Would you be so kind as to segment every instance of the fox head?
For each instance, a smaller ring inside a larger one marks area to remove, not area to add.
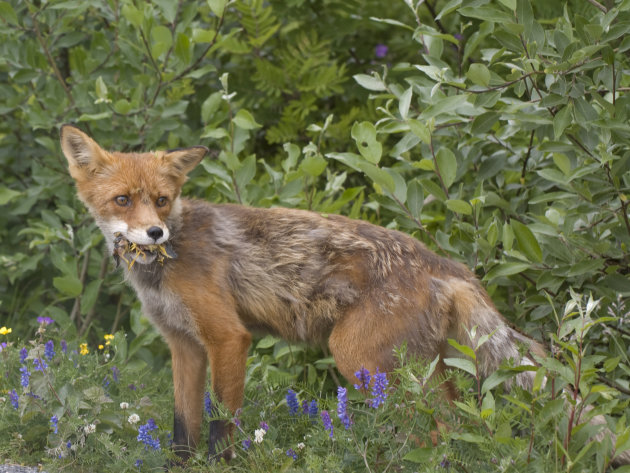
[[[177,150],[137,153],[108,152],[102,149],[94,140],[74,126],[64,125],[61,129],[61,147],[68,162],[71,176],[75,179],[79,196],[92,214],[105,237],[111,251],[114,247],[114,240],[120,235],[130,242],[139,246],[166,243],[180,220],[181,205],[180,192],[189,172],[198,165],[208,151],[207,147],[199,146]],[[154,258],[138,259],[140,263],[151,263]]]

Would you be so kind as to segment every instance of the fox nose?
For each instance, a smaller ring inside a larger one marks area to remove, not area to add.
[[[163,231],[160,227],[156,226],[151,226],[147,231],[147,235],[151,238],[156,241],[163,236]]]

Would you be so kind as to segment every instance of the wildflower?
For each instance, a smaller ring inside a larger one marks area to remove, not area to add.
[[[45,346],[45,350],[44,354],[46,358],[50,361],[55,356],[54,345],[54,341],[50,340],[46,342]]]
[[[83,355],[87,355],[89,352],[87,345],[87,343],[83,343],[81,344],[80,345],[80,353],[83,357]]]
[[[328,412],[329,411],[323,410],[320,415],[324,426],[325,430],[327,430],[331,433],[329,434],[330,438],[333,438],[333,428],[332,421]]]
[[[19,370],[21,374],[21,385],[26,388],[29,384],[29,381],[31,373],[28,370],[26,366],[22,366]]]
[[[113,366],[112,369],[112,377],[114,381],[114,382],[118,382],[120,373],[120,370],[115,366]]]
[[[67,343],[63,338],[60,342],[61,348],[63,353],[66,354],[67,352]]]
[[[204,395],[204,409],[208,416],[212,417],[212,403],[210,394],[207,390]]]
[[[105,345],[108,346],[110,345],[111,340],[115,339],[114,338],[114,335],[110,334],[107,334],[103,336],[106,341]]]
[[[140,469],[143,463],[143,460],[142,459],[138,459],[137,461],[136,459],[135,466]]]
[[[368,400],[368,404],[373,408],[377,408],[384,403],[387,397],[386,389],[388,384],[386,373],[380,373],[377,367],[376,373],[373,377],[374,383],[372,387],[371,394],[373,398]]]
[[[129,408],[129,403],[125,402],[121,402],[120,404],[120,408],[124,410]]]
[[[51,426],[52,427],[55,434],[59,433],[58,432],[58,417],[55,415],[53,415],[50,420]]]
[[[305,444],[303,442],[299,442],[297,445],[298,450],[301,450],[305,448]]]
[[[19,406],[18,401],[19,397],[14,388],[13,390],[9,391],[9,398],[13,408],[17,410]]]
[[[295,451],[291,448],[290,448],[286,451],[286,455],[292,458],[294,459],[292,460],[297,460],[298,458],[298,457]]]
[[[301,404],[302,407],[302,411],[304,415],[308,415],[308,402],[305,400],[303,400]]]
[[[28,355],[28,352],[26,348],[24,346],[20,351],[20,363],[24,363]]]
[[[71,441],[68,441],[66,445],[66,446],[69,450],[72,446]]]
[[[312,400],[309,406],[308,413],[309,417],[313,419],[317,417],[318,411],[318,407],[317,402],[316,400]]]
[[[380,59],[385,57],[387,55],[388,51],[388,46],[383,44],[377,44],[375,47],[375,57]]]
[[[293,390],[289,389],[288,388],[288,392],[286,396],[286,401],[289,408],[289,414],[293,416],[297,414],[299,407],[299,406],[296,394]]]
[[[128,386],[129,389],[133,391],[135,391],[137,389],[134,383],[130,383]]]
[[[135,424],[140,421],[140,418],[136,413],[132,414],[128,417],[128,423],[133,424]]]
[[[255,439],[254,437],[254,442],[259,444],[260,443],[262,442],[266,431],[262,429],[256,429],[254,433]]]
[[[48,366],[45,361],[44,362],[41,358],[37,358],[33,360],[33,365],[36,371],[39,371],[44,372],[48,367]]]
[[[242,441],[242,446],[244,450],[248,450],[251,446],[251,439],[249,438],[246,439]]]
[[[99,350],[103,350],[104,349],[104,345],[100,344],[99,343],[98,348]]]
[[[38,318],[37,316],[37,321],[39,324],[44,326],[53,323],[54,321],[52,318],[44,316],[39,316]]]
[[[0,342],[0,354],[5,348],[6,350],[7,344],[6,342],[2,342],[1,344]]]
[[[354,384],[355,389],[360,390],[367,392],[369,388],[371,377],[368,370],[363,367],[359,371],[355,372],[355,377],[359,380],[359,384]]]
[[[349,429],[352,423],[352,422],[347,412],[347,389],[340,386],[339,385],[337,399],[338,397],[337,412],[338,417],[341,421],[347,430]]]
[[[447,458],[446,454],[444,454],[443,457],[442,461],[440,463],[440,467],[443,468],[448,468],[450,467],[450,463]]]
[[[6,335],[12,332],[12,329],[4,326],[0,328],[0,335]]]
[[[267,423],[263,421],[262,420],[258,426],[266,432],[269,430],[269,427]]]
[[[86,435],[89,434],[94,433],[96,430],[96,425],[94,424],[90,424],[85,426],[84,427],[84,432]]]
[[[160,450],[160,442],[158,438],[151,435],[150,432],[157,430],[158,428],[153,418],[150,418],[147,423],[139,427],[138,431],[139,433],[137,437],[138,442],[145,444],[145,449],[150,447],[154,450]]]

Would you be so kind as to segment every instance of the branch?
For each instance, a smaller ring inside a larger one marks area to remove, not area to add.
[[[605,6],[601,4],[595,0],[586,0],[604,13],[606,14],[608,11]]]

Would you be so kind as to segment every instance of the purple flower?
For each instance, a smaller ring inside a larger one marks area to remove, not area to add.
[[[70,449],[72,445],[71,442],[72,441],[68,441],[66,445],[67,448]]]
[[[60,342],[61,348],[63,353],[66,354],[67,352],[67,344],[65,340],[63,338]]]
[[[320,415],[324,426],[325,430],[327,430],[331,433],[329,434],[330,438],[333,438],[333,428],[332,421],[328,412],[329,411],[323,410]]]
[[[248,450],[251,446],[251,442],[252,443],[250,438],[248,438],[242,441],[242,446],[244,450]]]
[[[338,390],[337,399],[338,397],[337,412],[338,417],[341,421],[347,430],[349,429],[352,423],[352,422],[347,412],[347,389],[340,386],[339,385]]]
[[[128,386],[129,389],[133,391],[136,391],[137,388],[136,388],[135,384],[131,383]]]
[[[6,342],[2,342],[1,344],[0,342],[0,352],[2,352],[5,348],[6,350],[7,344]]]
[[[58,432],[58,417],[55,415],[53,415],[50,420],[51,426],[52,427],[55,434],[59,433]]]
[[[305,400],[303,400],[301,404],[302,407],[302,411],[304,415],[308,415],[308,408],[309,410],[308,402]]]
[[[141,459],[137,459],[135,463],[135,466],[139,469],[140,469],[143,463],[143,460]]]
[[[21,374],[21,384],[24,388],[28,387],[31,373],[28,370],[26,366],[22,366],[19,370]]]
[[[33,360],[33,365],[36,371],[40,371],[43,372],[48,368],[48,366],[45,361],[40,358],[37,358]]]
[[[37,317],[37,322],[41,325],[46,325],[50,324],[54,322],[54,320],[49,317],[44,316],[41,316]]]
[[[150,418],[147,423],[139,427],[138,434],[137,438],[138,442],[142,442],[145,446],[145,451],[149,446],[154,450],[160,450],[160,442],[158,438],[151,435],[150,432],[157,430],[158,428],[153,418]]]
[[[371,379],[371,377],[369,372],[366,368],[362,367],[361,369],[355,373],[355,377],[359,380],[359,384],[354,384],[355,389],[360,390],[364,390],[364,392],[368,392]]]
[[[19,397],[15,389],[14,389],[10,391],[9,392],[9,398],[13,408],[17,410],[19,406],[18,401]]]
[[[259,427],[263,429],[266,433],[269,429],[269,425],[266,422],[262,421],[261,421],[259,425]]]
[[[295,451],[291,448],[290,448],[286,451],[286,455],[292,458],[294,459],[292,460],[297,460],[298,458],[298,457]]]
[[[28,352],[26,348],[25,347],[20,350],[20,362],[23,364],[25,361],[28,355]]]
[[[383,44],[377,44],[375,47],[375,57],[380,59],[385,57],[387,55],[388,51],[388,46]]]
[[[288,392],[286,396],[286,401],[289,408],[289,413],[291,416],[296,415],[299,409],[299,405],[296,394],[293,390],[289,389],[288,388]]]
[[[212,417],[212,403],[210,393],[206,390],[204,397],[204,409],[208,416]]]
[[[373,377],[374,383],[371,391],[372,399],[368,399],[368,403],[372,408],[376,408],[383,404],[388,396],[386,392],[388,382],[386,373],[380,373],[377,367],[376,373]]]
[[[316,418],[318,413],[318,407],[317,402],[316,400],[312,400],[309,406],[308,414],[310,418]]]
[[[54,341],[50,340],[46,342],[44,354],[46,358],[50,361],[55,356],[54,345]]]

